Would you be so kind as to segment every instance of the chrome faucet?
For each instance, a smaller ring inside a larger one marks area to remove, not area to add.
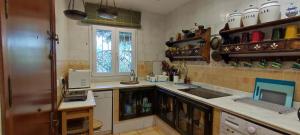
[[[130,80],[131,82],[136,81],[137,78],[134,70],[131,70],[130,75]]]

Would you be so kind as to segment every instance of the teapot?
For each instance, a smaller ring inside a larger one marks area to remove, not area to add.
[[[290,3],[289,7],[286,9],[286,16],[289,17],[293,17],[298,15],[298,7],[293,4],[295,3]]]

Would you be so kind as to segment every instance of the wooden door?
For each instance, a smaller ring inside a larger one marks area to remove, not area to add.
[[[5,18],[5,31],[5,39],[3,42],[4,59],[8,62],[3,64],[6,68],[3,82],[8,84],[3,94],[7,95],[5,99],[6,103],[5,114],[7,127],[5,131],[7,135],[46,135],[54,133],[53,119],[55,119],[56,101],[56,92],[55,49],[54,42],[47,33],[54,33],[54,13],[53,0],[5,0],[7,3],[7,18]]]

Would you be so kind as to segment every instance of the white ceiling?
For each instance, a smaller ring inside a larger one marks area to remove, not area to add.
[[[145,11],[162,14],[167,14],[182,5],[183,5],[189,1],[191,0],[115,0],[116,2],[117,7],[136,10],[141,11]],[[101,1],[99,0],[86,0],[86,2],[98,3]],[[109,5],[113,5],[113,0],[108,0],[109,4]],[[103,2],[106,2],[106,0],[103,0]]]

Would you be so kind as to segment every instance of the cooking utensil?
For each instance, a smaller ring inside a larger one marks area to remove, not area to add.
[[[271,63],[271,67],[278,69],[282,68],[282,63],[280,59],[278,59],[272,62]]]
[[[268,63],[266,59],[262,59],[258,64],[258,67],[263,68],[267,68],[268,67]]]
[[[274,28],[272,32],[272,40],[279,40],[284,38],[284,29],[282,28]]]
[[[248,26],[255,25],[258,23],[258,19],[259,9],[255,7],[252,5],[251,5],[243,12],[242,21],[244,26]]]
[[[286,28],[285,39],[291,39],[299,37],[298,36],[298,26],[294,24],[290,25],[289,24]]]
[[[300,67],[300,59],[298,59],[292,66],[293,69],[298,69],[299,71]]]
[[[236,10],[237,11],[235,11],[228,16],[228,24],[230,29],[239,28],[241,26],[241,22],[242,14],[240,13]]]
[[[218,52],[220,51],[213,51],[211,55],[212,55],[212,59],[217,62],[221,61],[222,59],[222,57],[220,53]]]
[[[250,62],[244,62],[243,66],[244,64],[244,67],[249,67],[247,68],[253,67],[253,65],[252,61],[248,61]]]
[[[77,10],[74,9],[74,0],[69,0],[68,9],[64,11],[65,16],[66,16],[71,19],[76,20],[81,20],[86,18],[87,17],[87,13]],[[84,1],[82,1],[83,3],[83,5],[85,5]],[[72,4],[72,8],[71,6]]]
[[[253,32],[252,33],[252,43],[255,43],[263,41],[264,37],[265,34],[263,32],[259,31],[255,31]]]
[[[259,16],[261,23],[264,23],[272,21],[279,20],[281,18],[280,5],[278,1],[275,1],[267,0],[267,2],[263,3],[260,8],[259,12]]]
[[[214,50],[217,50],[221,44],[221,39],[218,37],[213,37],[210,43],[211,44],[211,48]]]

